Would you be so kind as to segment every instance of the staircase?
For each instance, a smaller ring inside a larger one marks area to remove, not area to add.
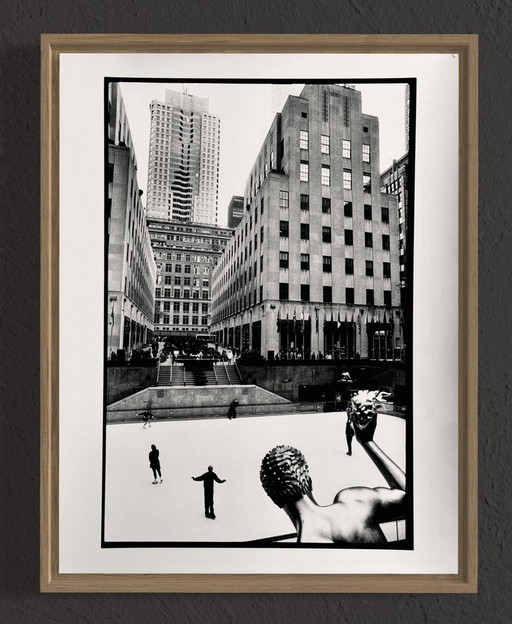
[[[172,366],[172,381],[171,386],[181,386],[185,385],[185,374],[184,376],[185,371],[183,366]]]
[[[215,365],[214,368],[216,374],[217,380],[219,385],[229,385],[230,383],[225,367],[225,365]]]
[[[238,370],[235,365],[225,365],[227,376],[229,380],[228,384],[240,384],[242,383]]]
[[[159,369],[158,380],[156,386],[171,386],[172,373],[170,365],[161,365]]]

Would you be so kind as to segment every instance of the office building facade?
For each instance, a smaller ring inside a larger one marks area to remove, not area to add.
[[[156,269],[146,222],[146,217],[137,181],[137,164],[128,122],[121,92],[117,83],[110,83],[108,97],[108,157],[106,217],[107,241],[107,308],[106,312],[108,329],[107,344],[107,358],[129,357],[131,352],[151,342],[153,330],[154,304]]]
[[[148,193],[147,204],[148,216],[159,219],[164,218],[185,222],[192,221],[216,225],[218,214],[218,191],[220,136],[220,119],[208,111],[208,99],[166,89],[164,102],[152,101],[150,105],[151,120],[148,171]]]
[[[233,196],[229,204],[228,209],[228,227],[233,229],[237,227],[241,220],[243,216],[244,212],[244,196]]]
[[[204,224],[186,223],[177,220],[159,219],[149,217],[148,224],[156,267],[156,299],[154,321],[155,335],[162,337],[171,336],[193,338],[210,334],[211,310],[211,279],[212,271],[232,237],[232,229],[220,228]]]
[[[379,165],[379,119],[362,113],[361,94],[355,88],[333,85],[305,85],[299,97],[290,96],[280,114],[276,115],[248,179],[244,196],[245,212],[213,274],[212,329],[218,343],[241,350],[256,350],[266,357],[307,357],[312,354],[346,358],[392,359],[400,357],[401,340],[398,233],[396,197],[381,193]]]

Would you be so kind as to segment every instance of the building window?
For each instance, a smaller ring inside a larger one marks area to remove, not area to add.
[[[372,220],[372,206],[369,204],[364,204],[364,219],[367,220]]]
[[[180,264],[176,264],[175,267],[175,272],[177,273],[181,273],[182,271],[182,266]]]
[[[177,286],[181,285],[181,277],[179,276],[175,276],[174,280],[174,284]],[[186,281],[186,279],[190,280],[190,278],[185,278]]]
[[[180,289],[174,289],[174,299],[179,299],[181,295],[181,293]]]
[[[183,304],[183,311],[186,315],[187,314],[189,313],[190,305],[188,302]]]
[[[303,118],[307,118],[308,114],[307,116],[307,112],[302,111],[301,113],[301,117]]]
[[[166,285],[170,285],[172,284],[172,280],[171,276],[165,276],[164,280],[164,284]]]
[[[279,207],[282,208],[288,208],[289,204],[289,195],[288,191],[282,191],[282,189],[279,193]]]
[[[304,130],[300,130],[300,149],[308,150],[309,145],[308,147],[309,140],[308,131]]]
[[[323,286],[323,302],[328,303],[332,303],[332,287],[330,286]]]
[[[364,126],[363,127],[363,131],[364,133],[368,133],[369,129],[368,127]]]
[[[264,241],[264,226],[261,226],[260,231],[260,240],[262,244]]]
[[[352,246],[353,244],[353,230],[349,229],[345,229],[344,231],[344,235],[345,245],[349,245]]]
[[[331,202],[330,198],[328,198],[322,197],[322,212],[325,214],[330,214],[331,212]]]
[[[310,267],[309,260],[309,254],[301,254],[300,257],[301,266],[301,270],[309,270],[309,265]]]
[[[354,303],[354,289],[352,288],[346,288],[345,291],[345,298],[346,304],[353,305]]]
[[[262,197],[261,200],[261,205],[260,214],[263,215],[264,211],[264,197]]]
[[[209,298],[209,295],[208,290],[203,290],[202,293],[202,299],[204,300]]]
[[[327,243],[331,243],[331,228],[327,226],[323,226],[322,229],[322,242]]]
[[[172,264],[166,264],[165,267],[165,271],[168,272],[172,272]]]
[[[301,284],[301,301],[309,301],[310,299],[310,286],[307,284]]]
[[[384,297],[384,305],[388,307],[390,307],[392,304],[391,295],[391,291],[389,290],[385,290],[383,291]]]
[[[263,299],[263,285],[260,285],[259,301],[261,302]]]
[[[381,219],[383,223],[389,223],[389,208],[386,207],[382,207],[381,210]]]
[[[370,161],[370,145],[366,144],[362,144],[362,161],[365,162],[369,163]]]
[[[390,250],[390,239],[389,235],[385,234],[383,234],[382,237],[382,246],[383,250]]]
[[[208,325],[208,318],[207,316],[203,316],[201,322],[202,325],[204,326]]]
[[[368,232],[365,232],[365,247],[369,248],[373,247],[373,238],[372,233]]]
[[[305,223],[301,223],[300,226],[300,236],[301,240],[309,240],[309,224]]]
[[[184,325],[188,325],[189,323],[189,316],[183,316],[182,322]]]
[[[351,170],[345,169],[343,171],[343,188],[349,190],[352,188],[352,174]]]
[[[260,258],[260,273],[263,272],[263,255],[261,255]]]
[[[191,284],[191,278],[189,277],[184,277],[183,282],[184,285],[186,286],[190,286]],[[181,278],[177,277],[175,278],[175,283],[177,286],[180,281],[181,283]],[[179,282],[177,281],[176,280],[179,280]]]
[[[192,325],[198,325],[198,316],[192,316]]]
[[[190,290],[188,289],[184,289],[183,292],[183,298],[187,299],[190,298]]]
[[[374,293],[373,289],[367,289],[366,292],[366,304],[369,306],[373,306],[374,304]]]
[[[155,292],[155,297],[157,297],[157,298],[161,297],[161,289],[159,288],[157,288]]]
[[[354,267],[353,258],[345,258],[345,272],[346,274],[353,275],[354,271]]]
[[[352,217],[353,213],[352,202],[346,201],[344,203],[344,216],[350,218]]]
[[[326,272],[331,273],[332,271],[332,261],[331,256],[323,256],[323,272]]]
[[[192,306],[192,311],[197,314],[199,311],[199,304],[197,303],[193,303]]]
[[[289,296],[289,287],[288,283],[280,283],[279,286],[279,299],[282,300],[288,300]]]
[[[330,184],[330,167],[327,165],[322,165],[321,170],[321,184],[325,186],[329,186]]]
[[[281,219],[280,224],[280,236],[283,237],[288,237],[289,235],[289,222]]]
[[[173,305],[173,311],[176,313],[180,311],[180,302],[174,302]]]
[[[179,324],[179,315],[173,315],[173,324],[175,325]]]
[[[383,277],[386,278],[391,278],[391,264],[388,262],[384,262],[383,265]]]
[[[366,192],[371,192],[371,177],[369,174],[363,173],[363,191]]]
[[[289,264],[288,256],[289,256],[288,252],[280,252],[279,255],[279,267],[284,269],[288,268]]]
[[[327,135],[321,135],[321,153],[329,155],[330,151],[330,137]]]
[[[300,197],[300,209],[305,211],[309,211],[309,195],[307,194],[301,194]]]
[[[365,272],[366,276],[373,277],[373,261],[371,260],[366,260],[365,265]]]
[[[303,161],[302,159],[300,162],[300,181],[307,182],[309,181],[309,165],[308,161]]]
[[[351,159],[351,144],[350,140],[343,140],[342,143],[342,154],[343,158]]]

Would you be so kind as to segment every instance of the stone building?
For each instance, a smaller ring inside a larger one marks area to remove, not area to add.
[[[148,195],[147,202],[148,216],[156,218],[166,218],[178,221],[192,221],[217,225],[218,219],[218,192],[220,133],[220,119],[208,111],[208,99],[166,89],[164,102],[152,101],[150,105],[151,119],[148,176]]]
[[[107,329],[106,354],[109,359],[114,353],[116,357],[129,356],[131,351],[151,342],[153,329],[155,281],[156,271],[146,221],[146,217],[137,181],[137,164],[128,122],[121,92],[117,83],[110,83],[108,94],[108,157],[106,219],[107,257]]]
[[[212,331],[220,344],[243,350],[256,350],[269,359],[277,357],[308,357],[313,353],[327,357],[393,359],[400,356],[401,336],[397,198],[381,192],[379,165],[379,120],[363,113],[360,92],[349,86],[316,84],[304,86],[300,96],[290,96],[280,114],[275,117],[248,178],[244,196],[244,214],[213,274],[212,313]]]

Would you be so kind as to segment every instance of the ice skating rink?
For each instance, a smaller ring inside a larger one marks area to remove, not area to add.
[[[385,481],[354,437],[352,457],[346,456],[345,426],[346,416],[344,412],[241,417],[234,420],[223,419],[153,422],[151,428],[143,429],[142,423],[107,425],[106,437],[105,538],[107,542],[242,542],[293,533],[295,529],[287,515],[268,498],[260,484],[259,473],[261,461],[266,452],[278,444],[288,444],[302,450],[308,462],[313,483],[313,493],[318,504],[329,505],[339,490],[350,486],[388,487]],[[379,415],[374,441],[401,467],[405,469],[405,420],[387,415]],[[220,479],[227,479],[224,484],[215,483],[215,520],[206,518],[204,514],[202,482],[195,482],[190,478],[205,473],[210,463]],[[147,457],[152,443],[160,450],[163,483],[155,486]]]

